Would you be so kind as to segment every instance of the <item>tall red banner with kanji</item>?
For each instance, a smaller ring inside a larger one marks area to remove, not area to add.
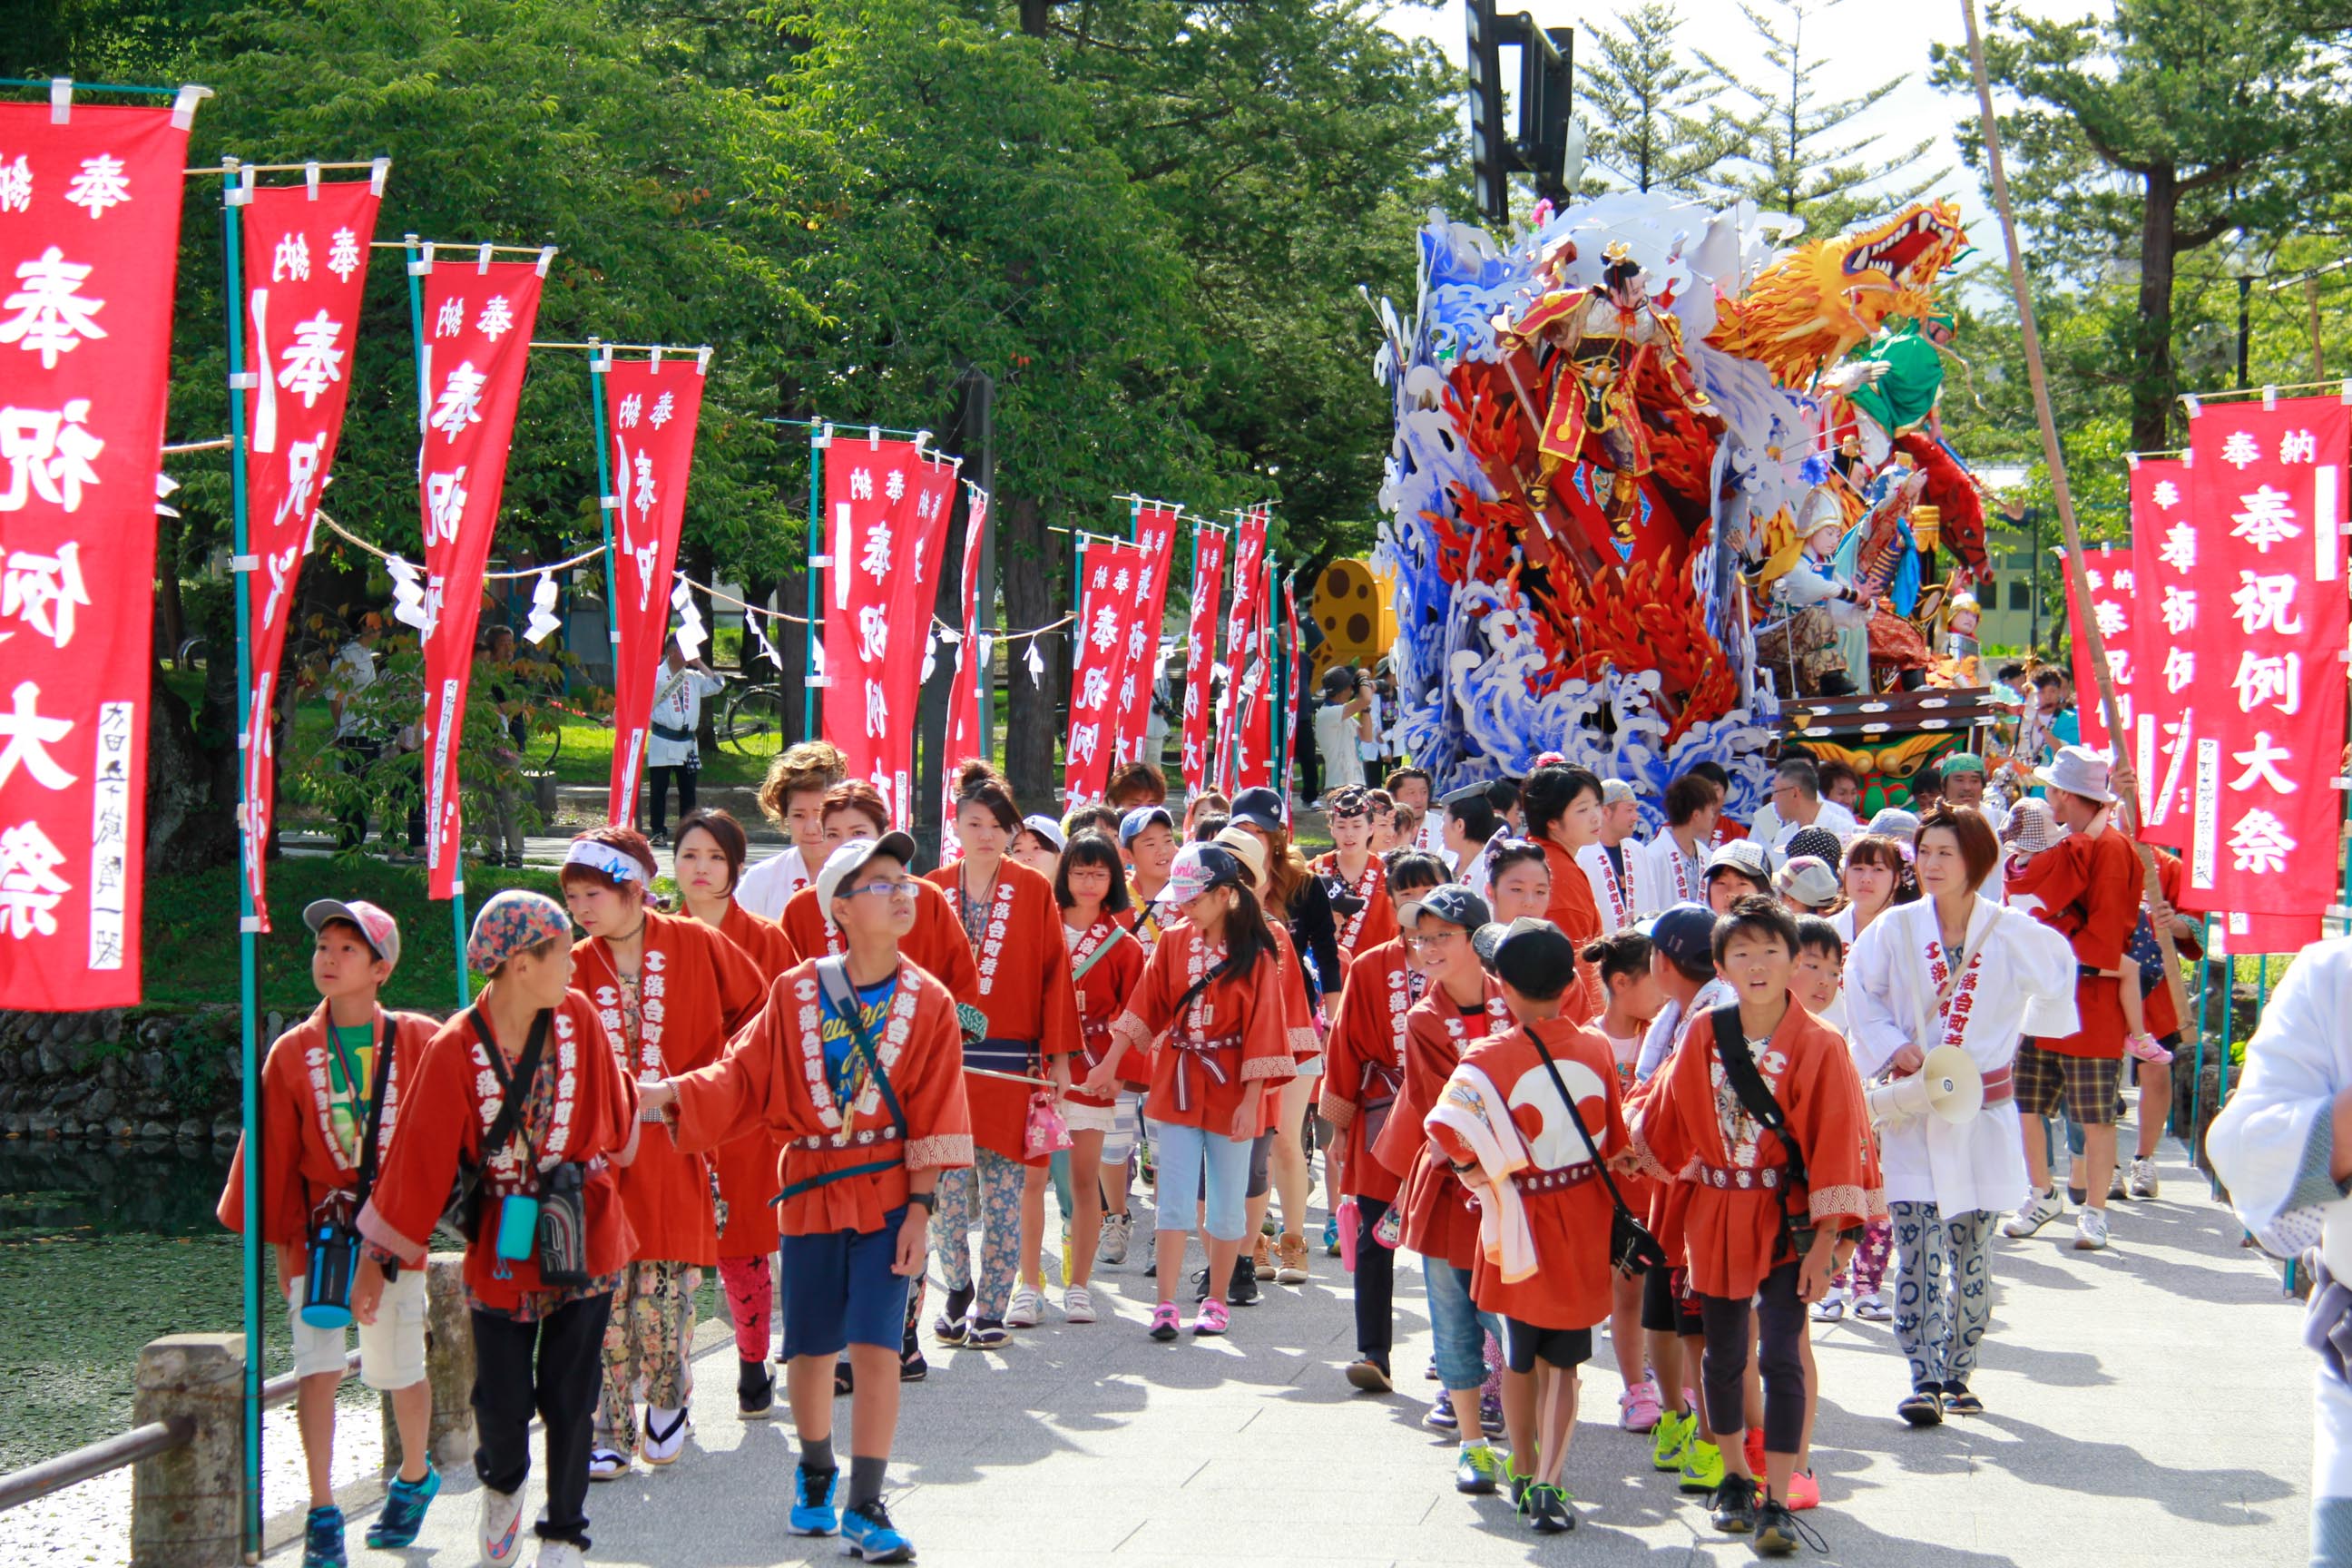
[[[2192,405],[2189,560],[2197,588],[2190,677],[2212,693],[2213,722],[2194,741],[2193,811],[2186,906],[2253,915],[2315,915],[2336,902],[2337,847],[2343,806],[2328,782],[2336,775],[2344,741],[2347,604],[2343,561],[2346,464],[2352,452],[2352,408],[2337,398]]]
[[[1305,681],[1301,665],[1302,649],[1292,583],[1286,578],[1283,585],[1286,659],[1284,668],[1287,673],[1287,689],[1282,695],[1285,714],[1283,748],[1276,786],[1283,794],[1286,812],[1296,750],[1300,693]]]
[[[429,897],[448,900],[458,888],[461,831],[458,754],[487,561],[499,506],[521,384],[547,263],[434,259],[428,249],[423,277],[421,436],[418,469],[426,574],[423,736]]]
[[[1218,704],[1216,781],[1220,793],[1231,794],[1250,786],[1248,727],[1258,688],[1263,685],[1263,646],[1265,613],[1264,564],[1268,521],[1265,510],[1254,509],[1244,514],[1236,531],[1233,599],[1224,637],[1227,679]],[[1263,738],[1257,743],[1257,753],[1262,759],[1265,748]]]
[[[670,585],[683,526],[683,512],[707,369],[704,356],[614,361],[591,374],[604,374],[605,431],[614,489],[614,626],[616,631],[613,758],[608,784],[608,821],[620,826],[634,822],[635,801],[643,769],[653,700],[670,608]]]
[[[2084,550],[2085,577],[2092,613],[2103,639],[2109,674],[2116,690],[2119,720],[2128,733],[2134,722],[2137,609],[2135,601],[2135,567],[2130,549],[2104,542]],[[2084,636],[2084,607],[2078,601],[2074,573],[2064,574],[2071,630],[2071,655],[2079,705],[2081,744],[2104,751],[2109,744],[2104,705],[2087,637]]]
[[[1181,770],[1188,793],[1207,788],[1213,759],[1212,726],[1212,679],[1216,661],[1217,633],[1226,531],[1196,524],[1192,601],[1188,624],[1181,738]]]
[[[1104,795],[1113,754],[1112,729],[1117,718],[1117,691],[1128,664],[1129,627],[1134,615],[1135,584],[1146,574],[1147,563],[1136,545],[1098,540],[1084,547],[1066,750],[1065,798],[1073,806],[1099,800]]]
[[[274,710],[286,632],[295,602],[298,581],[340,436],[372,239],[381,202],[381,183],[371,180],[251,188],[236,194],[244,199],[241,249],[247,356],[254,384],[246,391],[247,541],[258,567],[250,584],[248,729],[243,751],[247,877],[261,931],[269,931],[265,875],[274,800]]]
[[[141,998],[141,914],[156,504],[188,124],[188,110],[68,104],[62,122],[44,102],[0,105],[0,1008],[63,1011],[135,1005]]]
[[[900,826],[909,821],[917,697],[939,566],[959,465],[910,443],[841,433],[824,451],[827,570],[824,617],[824,732],[847,758],[846,776],[872,783]]]
[[[2131,743],[2127,750],[2138,780],[2142,839],[2185,851],[2193,808],[2189,762],[2199,729],[2198,710],[2213,710],[2210,699],[2201,700],[2193,675],[2200,594],[2194,568],[2196,531],[2189,520],[2189,465],[2179,458],[2134,458],[2129,476],[2134,582],[2138,602],[2132,620],[2137,640]]]
[[[982,753],[981,682],[988,678],[991,647],[979,631],[980,569],[990,497],[976,486],[969,489],[959,604],[961,638],[957,641],[953,679],[950,692],[947,728],[942,759],[947,771]],[[961,846],[955,831],[953,790],[941,789],[940,855],[943,862],[960,858]]]
[[[1146,568],[1134,584],[1127,658],[1118,694],[1118,707],[1114,728],[1114,760],[1122,763],[1140,758],[1158,765],[1160,757],[1145,755],[1153,689],[1160,672],[1160,640],[1173,557],[1172,543],[1182,509],[1145,503],[1138,508],[1135,521],[1135,544],[1143,553]]]

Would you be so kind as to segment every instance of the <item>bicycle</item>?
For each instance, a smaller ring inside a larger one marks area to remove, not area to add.
[[[772,756],[781,750],[785,732],[786,700],[781,687],[732,680],[715,728],[719,743],[744,756]]]

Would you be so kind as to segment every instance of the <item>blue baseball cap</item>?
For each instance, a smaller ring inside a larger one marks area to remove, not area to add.
[[[1118,840],[1121,849],[1127,848],[1140,833],[1156,823],[1174,832],[1176,826],[1175,819],[1164,805],[1148,804],[1130,808],[1119,821]]]

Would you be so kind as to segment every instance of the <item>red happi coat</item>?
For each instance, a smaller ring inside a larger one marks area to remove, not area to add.
[[[878,1232],[889,1213],[908,1204],[908,1172],[970,1167],[973,1152],[954,998],[930,973],[902,959],[883,1030],[874,1044],[906,1122],[895,1128],[878,1085],[870,1083],[845,1114],[837,1103],[826,1074],[817,961],[808,958],[788,970],[771,991],[769,1004],[731,1040],[719,1060],[677,1079],[673,1134],[680,1151],[705,1151],[761,1131],[782,1150],[780,1189],[871,1163],[888,1162],[886,1169],[839,1177],[782,1198],[779,1227],[786,1236]]]
[[[322,1001],[316,1012],[275,1040],[263,1064],[258,1110],[262,1143],[261,1240],[278,1247],[280,1281],[303,1274],[307,1224],[311,1215],[332,1192],[354,1193],[358,1184],[358,1167],[346,1163],[330,1128],[329,1063],[333,1047],[327,1005]],[[393,1026],[387,1057],[372,1070],[383,1086],[383,1107],[379,1132],[379,1173],[384,1167],[402,1108],[426,1044],[441,1026],[425,1015],[387,1011],[378,1006],[373,1013],[372,1031],[380,1036],[388,1019]],[[221,1223],[234,1232],[243,1233],[247,1164],[245,1139],[240,1138],[216,1212]],[[376,1091],[373,1083],[360,1086],[364,1095]]]
[[[1363,952],[1349,964],[1327,1048],[1318,1113],[1334,1127],[1340,1140],[1343,1194],[1392,1204],[1401,1189],[1400,1178],[1371,1155],[1370,1145],[1388,1119],[1405,1078],[1407,1016],[1423,990],[1418,973],[1410,969],[1402,940],[1391,939]]]
[[[1079,1017],[1053,882],[1032,868],[1006,858],[1001,860],[984,929],[978,944],[969,944],[977,975],[975,1005],[988,1016],[987,1038],[1032,1043],[1037,1061],[1028,1069],[1042,1077],[1046,1060],[1077,1051],[1080,1041]],[[1025,1163],[1025,1133],[1029,1100],[1034,1086],[968,1072],[966,1087],[974,1138],[979,1146]],[[923,879],[939,889],[951,911],[956,909],[961,861],[932,870]],[[954,924],[959,937],[965,931],[959,912]]]
[[[1539,839],[1550,877],[1550,900],[1545,917],[1559,928],[1577,948],[1576,980],[1563,998],[1562,1016],[1576,1024],[1589,1024],[1600,1017],[1608,1002],[1597,968],[1581,958],[1582,946],[1603,934],[1602,922],[1588,876],[1570,852],[1551,838]]]
[[[1287,928],[1278,921],[1267,921],[1276,949],[1285,1025],[1295,1068],[1303,1067],[1322,1054],[1324,1044],[1313,1007],[1307,998],[1302,962]],[[1280,1094],[1276,1092],[1261,1097],[1262,1133],[1277,1128],[1281,1118]]]
[[[1843,1037],[1792,1001],[1770,1040],[1756,1055],[1757,1066],[1805,1152],[1810,1187],[1788,1186],[1782,1142],[1748,1118],[1725,1077],[1717,1048],[1711,1010],[1696,1014],[1673,1056],[1656,1072],[1634,1127],[1645,1174],[1688,1188],[1680,1230],[1693,1290],[1704,1296],[1746,1299],[1778,1264],[1788,1260],[1780,1205],[1820,1226],[1857,1227],[1872,1218],[1869,1193],[1884,1185],[1870,1152],[1869,1120],[1860,1079]],[[1780,1184],[1762,1185],[1766,1172]]]
[[[776,1149],[763,1130],[721,1146],[709,1156],[718,1177],[719,1198],[727,1205],[728,1222],[719,1237],[718,1253],[721,1260],[736,1258],[763,1258],[777,1248],[779,1234],[773,1200],[778,1190]],[[778,922],[753,914],[730,900],[718,931],[744,952],[768,985],[799,962],[799,955]]]
[[[2028,861],[2021,873],[2007,880],[2006,895],[2032,894],[2042,901],[2034,916],[2067,937],[2082,967],[2117,972],[2126,966],[2126,952],[2139,916],[2144,882],[2133,842],[2113,825],[2111,817],[2096,837],[2071,832]],[[2063,1038],[2037,1039],[2034,1043],[2055,1054],[2116,1060],[2123,1056],[2126,1031],[2120,999],[2120,978],[2104,973],[2077,976],[2076,990],[2079,1031]]]
[[[1380,855],[1370,855],[1362,872],[1348,889],[1365,900],[1363,909],[1339,921],[1337,940],[1343,969],[1352,963],[1352,959],[1399,935],[1394,902],[1388,896],[1386,867]],[[1313,864],[1318,873],[1337,879],[1342,877],[1336,850],[1320,856]]]
[[[591,1275],[613,1274],[637,1255],[636,1239],[618,1191],[614,1167],[627,1167],[640,1151],[637,1095],[590,998],[573,988],[553,1012],[539,1072],[554,1075],[556,1099],[551,1122],[522,1155],[528,1126],[482,1167],[483,1224],[467,1246],[463,1274],[469,1295],[491,1311],[513,1312],[528,1296],[550,1289],[539,1279],[537,1260],[505,1261],[494,1257],[499,1197],[536,1192],[536,1170],[559,1162],[584,1163],[583,1208],[587,1232],[586,1262]],[[357,1227],[363,1238],[413,1266],[425,1261],[431,1231],[449,1199],[461,1158],[477,1163],[503,1100],[486,1047],[472,1026],[476,1009],[467,1009],[441,1026],[425,1045],[402,1118],[403,1135],[393,1143]],[[516,1040],[508,1068],[517,1067],[527,1042]]]
[[[1295,1074],[1285,992],[1296,994],[1296,980],[1281,973],[1277,963],[1263,953],[1246,977],[1226,975],[1209,980],[1178,1016],[1177,1004],[1225,959],[1224,945],[1206,942],[1196,928],[1185,923],[1167,929],[1134,987],[1126,1010],[1114,1025],[1112,1039],[1131,1053],[1150,1053],[1152,1077],[1144,1113],[1152,1121],[1202,1129],[1211,1135],[1228,1139],[1249,1083],[1264,1079],[1270,1092]]]
[[[593,1000],[628,1078],[674,1077],[717,1059],[731,1034],[756,1013],[768,994],[764,978],[740,949],[713,929],[690,917],[664,915],[646,910],[641,962],[641,1033],[631,1040],[616,970],[606,941],[591,936],[574,944],[574,984]],[[706,1267],[714,1266],[719,1256],[709,1161],[657,1138],[647,1143],[619,1182],[638,1248],[634,1260],[674,1261]]]
[[[1081,1029],[1081,1056],[1072,1066],[1071,1102],[1100,1109],[1115,1106],[1117,1090],[1098,1100],[1081,1093],[1078,1087],[1111,1049],[1111,1027],[1125,1010],[1148,961],[1145,947],[1127,923],[1126,915],[1106,915],[1081,932],[1064,926]],[[1119,1082],[1131,1088],[1148,1088],[1148,1062],[1130,1058],[1122,1063]],[[1090,964],[1082,979],[1077,973],[1081,966]]]
[[[901,955],[941,982],[955,1002],[977,1007],[981,1005],[978,970],[953,905],[934,884],[919,879],[915,923],[900,944]],[[844,954],[847,951],[843,937],[819,903],[814,885],[792,896],[779,921],[796,952],[803,958]]]
[[[1423,1125],[1465,1052],[1485,1037],[1513,1026],[1496,980],[1483,975],[1483,1016],[1475,1020],[1465,1016],[1442,984],[1431,984],[1425,995],[1409,1010],[1406,1026],[1406,1067],[1403,1089],[1371,1150],[1372,1156],[1402,1181],[1402,1245],[1428,1258],[1439,1258],[1466,1271],[1472,1269],[1478,1248],[1478,1224],[1468,1191],[1431,1143]]]
[[[1598,1032],[1556,1018],[1526,1025],[1473,1046],[1463,1057],[1454,1079],[1475,1071],[1502,1098],[1518,1146],[1506,1152],[1527,1157],[1528,1168],[1511,1176],[1534,1243],[1538,1272],[1517,1281],[1507,1281],[1497,1259],[1480,1247],[1472,1270],[1471,1295],[1479,1309],[1543,1328],[1586,1329],[1605,1321],[1612,1312],[1614,1269],[1609,1256],[1614,1210],[1607,1184],[1577,1129],[1559,1113],[1560,1098],[1534,1041],[1539,1037],[1576,1101],[1578,1113],[1604,1161],[1626,1146],[1627,1137],[1611,1047]],[[1435,1146],[1454,1162],[1475,1163],[1477,1152],[1442,1122],[1432,1122],[1427,1129]]]
[[[1130,880],[1129,886],[1132,908],[1129,917],[1130,929],[1140,943],[1143,955],[1147,960],[1166,929],[1181,921],[1173,905],[1167,900],[1165,887],[1157,900],[1147,900]]]

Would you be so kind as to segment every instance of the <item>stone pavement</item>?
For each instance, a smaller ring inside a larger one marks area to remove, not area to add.
[[[1028,1331],[1003,1352],[937,1351],[929,1381],[907,1389],[891,1489],[893,1512],[929,1563],[1030,1568],[1044,1562],[1185,1565],[1250,1558],[1369,1564],[1733,1564],[1753,1560],[1646,1466],[1646,1441],[1613,1429],[1618,1379],[1605,1337],[1584,1379],[1586,1412],[1568,1464],[1582,1521],[1573,1534],[1538,1541],[1497,1500],[1454,1493],[1449,1444],[1420,1426],[1429,1341],[1416,1270],[1400,1269],[1400,1393],[1383,1399],[1353,1394],[1338,1370],[1353,1356],[1349,1301],[1338,1261],[1317,1256],[1314,1282],[1240,1311],[1230,1340],[1157,1345],[1142,1334],[1153,1291],[1136,1263],[1097,1276],[1101,1324]],[[2075,1255],[2069,1223],[2026,1242],[1997,1242],[1997,1310],[1975,1386],[1987,1415],[1913,1432],[1891,1415],[1908,1383],[1886,1327],[1851,1321],[1814,1330],[1823,1384],[1815,1455],[1826,1502],[1809,1518],[1831,1550],[1801,1557],[1865,1568],[2120,1568],[2126,1564],[2300,1563],[2306,1552],[2312,1359],[2298,1342],[2300,1310],[2174,1148],[2160,1202],[2117,1204],[2111,1251]],[[708,1322],[699,1333],[698,1432],[678,1465],[592,1489],[593,1562],[701,1568],[835,1560],[839,1543],[793,1539],[782,1531],[792,1452],[788,1422],[739,1423],[730,1338]],[[411,1563],[460,1568],[474,1563],[475,1481],[453,1475]]]

